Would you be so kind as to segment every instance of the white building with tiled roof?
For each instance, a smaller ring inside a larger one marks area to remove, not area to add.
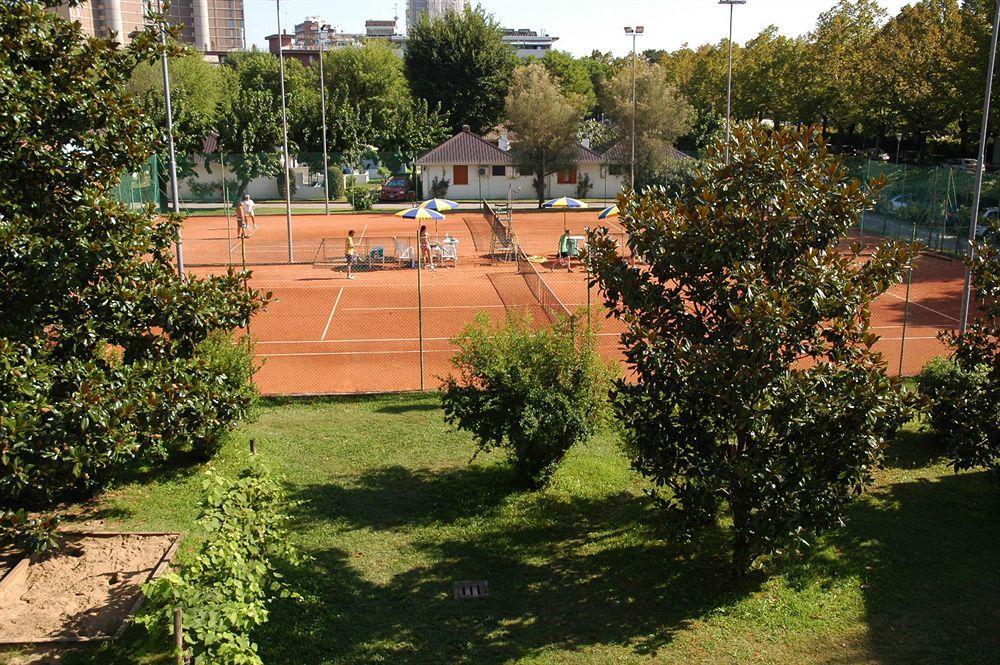
[[[424,195],[429,197],[433,180],[448,180],[450,184],[446,197],[461,200],[506,199],[510,188],[515,199],[530,200],[536,198],[532,174],[521,174],[515,170],[506,140],[502,136],[495,142],[476,135],[466,126],[458,133],[417,158],[416,163],[420,170],[420,180]],[[608,164],[603,156],[583,144],[576,144],[576,167],[563,172],[549,174],[546,179],[546,198],[552,198],[564,196],[577,197],[580,182],[586,178],[591,183],[586,198],[614,199],[623,185],[622,176],[609,174]]]

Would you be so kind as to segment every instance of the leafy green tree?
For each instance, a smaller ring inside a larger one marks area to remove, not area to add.
[[[501,324],[493,325],[487,315],[481,313],[455,340],[459,350],[452,361],[458,375],[445,378],[442,402],[447,422],[472,433],[480,450],[503,449],[509,454],[518,483],[536,489],[547,482],[572,445],[590,437],[602,423],[611,373],[609,366],[599,357],[593,336],[579,332],[574,334],[570,320],[560,321],[550,329],[535,329],[526,317],[510,316]]]
[[[541,60],[541,63],[546,69],[558,82],[562,92],[568,96],[576,96],[580,99],[584,112],[588,113],[593,110],[597,103],[597,98],[594,86],[588,66],[565,51],[549,50]]]
[[[255,89],[240,89],[229,101],[222,111],[218,123],[220,149],[226,153],[227,167],[232,169],[237,179],[236,200],[242,199],[251,180],[262,177],[275,177],[282,171],[283,155],[283,139],[279,103],[267,91]]]
[[[579,137],[581,141],[585,139],[590,141],[591,148],[599,152],[603,152],[612,147],[621,139],[621,130],[617,125],[592,118],[580,122]]]
[[[158,145],[156,128],[125,87],[136,64],[156,57],[158,20],[121,49],[109,40],[84,37],[78,23],[65,21],[49,11],[56,1],[0,3],[0,88],[0,171],[14,176],[0,180],[0,275],[4,284],[0,303],[0,541],[34,528],[22,511],[101,487],[115,472],[151,451],[173,450],[198,443],[199,438],[217,436],[248,410],[250,403],[219,375],[218,364],[200,353],[211,335],[245,325],[261,304],[259,295],[244,290],[240,273],[206,278],[178,275],[171,262],[180,219],[159,220],[150,209],[132,210],[110,196],[124,172],[143,162]]]
[[[746,571],[755,559],[839,522],[841,507],[869,483],[882,447],[906,418],[905,398],[900,386],[886,377],[884,359],[870,347],[875,338],[869,324],[871,302],[900,277],[915,248],[888,243],[866,260],[838,251],[838,243],[870,201],[861,183],[848,178],[812,129],[774,131],[736,126],[730,166],[722,163],[720,142],[697,168],[693,182],[674,195],[655,188],[626,200],[620,223],[630,235],[630,249],[649,265],[636,267],[623,260],[606,228],[590,235],[590,267],[612,314],[629,326],[621,340],[633,379],[618,382],[612,396],[634,466],[656,486],[658,501],[683,534],[716,523],[724,514],[731,519],[734,570]]]
[[[576,97],[569,98],[562,93],[557,83],[541,64],[533,63],[516,70],[513,84],[506,101],[506,108],[509,127],[516,137],[511,147],[511,155],[519,172],[534,174],[533,183],[540,207],[545,198],[545,181],[548,174],[575,167],[576,138],[578,133],[582,113],[580,99]]]
[[[357,107],[360,115],[368,124],[367,142],[376,145],[388,139],[394,127],[395,114],[411,105],[412,98],[400,58],[384,42],[372,41],[363,46],[331,50],[324,55],[324,66],[328,95],[346,100]]]
[[[664,167],[670,159],[669,149],[678,138],[689,131],[691,116],[691,107],[670,82],[667,71],[660,65],[647,63],[640,60],[637,64],[635,84],[636,94],[635,129],[636,157],[636,179],[640,182],[649,180],[656,171]],[[632,143],[632,67],[622,67],[608,83],[608,114],[621,129],[624,141]]]
[[[193,168],[196,163],[194,156],[203,151],[204,140],[211,132],[215,124],[220,106],[224,100],[226,85],[226,77],[221,69],[208,63],[200,53],[188,51],[169,60],[174,135],[179,177],[183,178],[193,173]],[[138,64],[132,73],[127,85],[128,91],[138,98],[143,113],[154,122],[164,139],[162,144],[166,145],[166,116],[161,63],[157,62],[144,62]],[[161,150],[158,155],[160,164],[167,164],[169,158],[167,150]],[[169,177],[165,169],[162,177]]]
[[[467,123],[474,132],[480,133],[492,129],[502,120],[505,100],[518,59],[512,48],[503,42],[501,29],[495,20],[480,9],[467,9],[461,13],[450,12],[432,22],[425,14],[409,31],[404,59],[407,77],[414,95],[427,101],[432,108],[439,105],[452,130],[457,131]]]
[[[950,357],[935,360],[924,369],[919,378],[920,391],[929,398],[929,421],[935,433],[947,448],[951,463],[956,471],[984,468],[1000,474],[1000,249],[984,242],[971,265],[975,300],[979,305],[978,315],[971,319],[965,333],[947,332],[941,336],[951,350]]]

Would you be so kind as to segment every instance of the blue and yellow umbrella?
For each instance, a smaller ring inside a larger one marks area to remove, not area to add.
[[[587,208],[588,204],[582,201],[569,197],[560,197],[543,202],[543,207],[548,208]]]
[[[456,209],[460,206],[457,202],[445,199],[432,198],[419,204],[418,208],[425,208],[437,211],[448,211]]]
[[[598,219],[606,219],[611,217],[615,217],[619,216],[620,212],[619,208],[616,203],[602,210],[598,216]]]
[[[429,208],[419,206],[400,211],[394,214],[397,216],[410,219],[423,220],[432,220],[436,221],[445,219],[445,216],[436,210]]]

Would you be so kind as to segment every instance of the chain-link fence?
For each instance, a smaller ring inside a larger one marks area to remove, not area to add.
[[[159,173],[157,156],[153,155],[138,167],[123,174],[118,185],[112,192],[112,196],[122,203],[133,208],[142,207],[148,204],[158,204],[159,198]]]

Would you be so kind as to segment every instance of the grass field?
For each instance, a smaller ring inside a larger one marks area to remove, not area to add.
[[[984,663],[1000,661],[1000,491],[985,473],[954,474],[937,459],[930,440],[910,427],[891,448],[875,489],[852,507],[846,527],[809,552],[767,562],[768,571],[735,584],[727,573],[721,531],[690,547],[674,546],[644,494],[645,483],[630,470],[610,432],[573,451],[549,488],[536,494],[513,491],[501,457],[474,457],[470,438],[444,426],[437,396],[424,394],[265,404],[259,420],[236,433],[212,466],[231,475],[248,462],[248,438],[256,438],[259,458],[287,480],[293,497],[306,502],[294,512],[294,540],[313,560],[290,578],[305,600],[278,602],[268,625],[256,635],[266,663],[690,663],[694,662],[845,663]],[[179,559],[191,553],[199,536],[194,522],[203,466],[138,480],[102,495],[81,516],[132,529],[181,529],[189,532]],[[452,581],[488,579],[491,596],[482,600],[453,601]],[[64,662],[133,662],[122,650],[82,651]]]

